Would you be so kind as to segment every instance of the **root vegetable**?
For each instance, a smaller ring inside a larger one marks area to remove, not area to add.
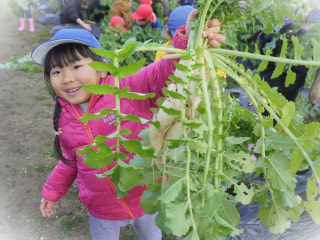
[[[154,126],[150,124],[149,133],[149,137],[151,145],[155,148],[155,154],[157,155],[161,148],[164,146],[166,152],[168,151],[167,147],[166,140],[172,138],[179,136],[182,132],[182,124],[177,122],[179,116],[172,115],[166,114],[160,107],[158,112],[154,114],[153,119],[154,121],[158,120],[160,123],[160,128],[158,129]],[[196,114],[196,110],[198,106],[201,101],[201,97],[194,95],[188,95],[186,103],[186,119],[192,119]],[[181,103],[179,99],[174,99],[168,96],[163,103],[162,106],[168,108],[172,108],[176,110],[181,110]],[[182,84],[172,83],[167,86],[168,90],[176,92],[180,94],[184,93]],[[200,83],[191,81],[188,87],[190,92],[196,92],[196,88],[200,86]],[[182,79],[186,79],[187,73],[177,69],[175,72],[175,76],[179,77]],[[196,76],[200,74],[199,70],[195,70],[191,73]],[[180,63],[185,65],[189,62],[181,60]],[[163,154],[164,157],[167,154]]]

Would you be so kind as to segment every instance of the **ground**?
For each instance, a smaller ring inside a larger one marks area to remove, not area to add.
[[[55,206],[54,216],[47,218],[43,218],[39,210],[42,186],[53,168],[57,162],[51,155],[54,136],[51,117],[53,108],[53,101],[46,89],[41,72],[37,73],[30,73],[19,70],[0,70],[0,102],[1,106],[0,119],[0,190],[1,194],[0,201],[0,240],[84,240],[91,239],[89,230],[88,215],[86,208],[82,206],[77,196],[77,189],[75,185],[70,190]],[[30,53],[35,46],[50,38],[50,27],[39,24],[36,19],[42,14],[34,10],[36,32],[32,34],[27,31],[21,33],[17,32],[19,19],[10,13],[6,5],[6,0],[0,0],[0,22],[1,38],[0,65],[6,62],[13,57],[22,57]],[[129,228],[122,231],[122,239],[136,239]]]

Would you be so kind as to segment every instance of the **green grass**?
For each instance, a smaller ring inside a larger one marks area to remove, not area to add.
[[[35,168],[36,171],[39,172],[43,173],[46,172],[47,167],[46,167],[42,164],[38,164]]]
[[[75,231],[80,223],[81,223],[87,220],[82,216],[63,216],[59,218],[56,223],[57,224],[59,225],[60,229],[63,233]]]

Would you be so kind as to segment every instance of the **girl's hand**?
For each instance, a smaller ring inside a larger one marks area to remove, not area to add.
[[[85,23],[84,26],[85,29],[89,31],[93,30],[92,29],[90,24]]]
[[[208,38],[208,41],[211,47],[216,48],[220,47],[220,44],[224,42],[226,39],[224,35],[219,34],[220,30],[220,26],[222,23],[222,21],[216,18],[215,19],[211,19],[208,23],[208,27],[207,29],[203,31],[202,36]],[[200,14],[195,11],[197,10],[194,10],[189,14],[188,19],[186,24],[185,33],[188,37],[191,31],[190,20],[195,20],[198,16]]]
[[[44,218],[45,217],[51,217],[49,216],[53,215],[53,213],[54,203],[50,202],[43,198],[41,200],[40,210]]]

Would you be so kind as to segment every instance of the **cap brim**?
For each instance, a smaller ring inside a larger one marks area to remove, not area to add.
[[[165,25],[162,30],[162,36],[166,38],[171,39],[171,37],[168,33],[168,29],[169,30],[167,26],[168,25]]]
[[[59,45],[66,43],[78,43],[91,47],[93,47],[83,41],[72,39],[60,39],[56,40],[51,40],[43,43],[39,45],[33,50],[31,54],[31,58],[36,62],[42,65],[44,65],[46,57],[49,51],[53,48]]]
[[[137,14],[136,13],[136,12],[132,13],[131,12],[131,17],[135,19],[135,20],[139,20],[144,19]]]
[[[149,18],[154,24],[156,22],[156,18],[153,12],[152,14]]]

